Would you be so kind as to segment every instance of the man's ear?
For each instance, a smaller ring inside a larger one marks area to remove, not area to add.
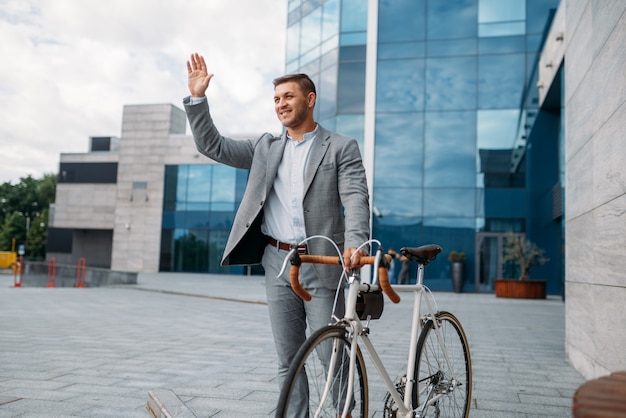
[[[308,106],[309,108],[313,108],[315,104],[316,100],[316,94],[313,92],[309,92],[308,97]]]

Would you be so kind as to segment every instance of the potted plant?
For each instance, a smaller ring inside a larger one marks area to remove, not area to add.
[[[465,253],[452,250],[449,254],[448,259],[451,263],[451,271],[453,286],[454,291],[458,293],[462,291],[463,283],[463,269],[464,265],[463,263],[466,258]]]
[[[546,297],[546,280],[530,280],[529,277],[530,268],[536,265],[542,265],[548,262],[548,258],[544,257],[544,250],[523,236],[518,234],[509,233],[505,238],[504,243],[502,263],[513,262],[519,269],[519,277],[516,279],[495,279],[495,292],[497,297],[528,298],[542,299]]]

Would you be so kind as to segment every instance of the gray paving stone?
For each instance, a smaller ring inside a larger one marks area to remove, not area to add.
[[[12,280],[0,275],[0,416],[57,417],[150,417],[147,407],[150,390],[160,394],[169,393],[178,400],[164,406],[184,406],[189,416],[208,417],[264,417],[272,415],[278,395],[275,354],[268,320],[262,277],[177,274],[143,274],[137,285],[82,289],[12,288]],[[473,362],[474,385],[472,418],[570,417],[573,392],[585,380],[565,361],[564,338],[564,303],[554,298],[542,301],[501,300],[486,294],[435,293],[439,307],[453,312],[461,321],[469,338]],[[386,302],[383,318],[370,323],[374,344],[394,379],[404,373],[407,353],[408,321],[412,306],[407,297],[398,306]],[[380,411],[385,390],[366,353],[370,383],[372,411]]]

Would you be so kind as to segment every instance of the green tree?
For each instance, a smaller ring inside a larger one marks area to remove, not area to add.
[[[17,250],[17,245],[25,243],[26,233],[25,219],[18,211],[14,211],[5,216],[4,222],[0,228],[0,250],[5,251],[10,251],[12,248],[12,242],[15,238],[15,250]]]
[[[56,186],[56,176],[52,174],[46,174],[40,179],[34,179],[31,175],[23,178],[15,185],[6,182],[0,185],[0,251],[11,251],[14,239],[16,245],[27,244],[26,253],[29,257],[45,258],[45,246],[47,233],[49,206],[54,202]]]

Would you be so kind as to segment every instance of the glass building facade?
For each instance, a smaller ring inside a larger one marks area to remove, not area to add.
[[[372,198],[372,235],[389,247],[415,246],[427,243],[439,243],[445,251],[427,270],[428,285],[434,289],[451,290],[450,267],[446,257],[452,250],[466,253],[464,291],[492,291],[494,278],[513,276],[512,266],[501,264],[503,238],[508,231],[524,234],[544,249],[552,262],[536,268],[534,272],[549,279],[548,292],[562,293],[562,211],[560,207],[560,170],[559,116],[538,115],[536,78],[537,55],[558,0],[288,0],[286,73],[306,72],[318,85],[317,121],[325,127],[359,139],[370,182]]]
[[[236,210],[242,198],[248,175],[247,171],[220,165],[171,165],[165,167],[165,175],[162,228],[161,232],[160,271],[166,271],[240,274],[245,269],[241,266],[221,267],[220,262],[233,222]]]

